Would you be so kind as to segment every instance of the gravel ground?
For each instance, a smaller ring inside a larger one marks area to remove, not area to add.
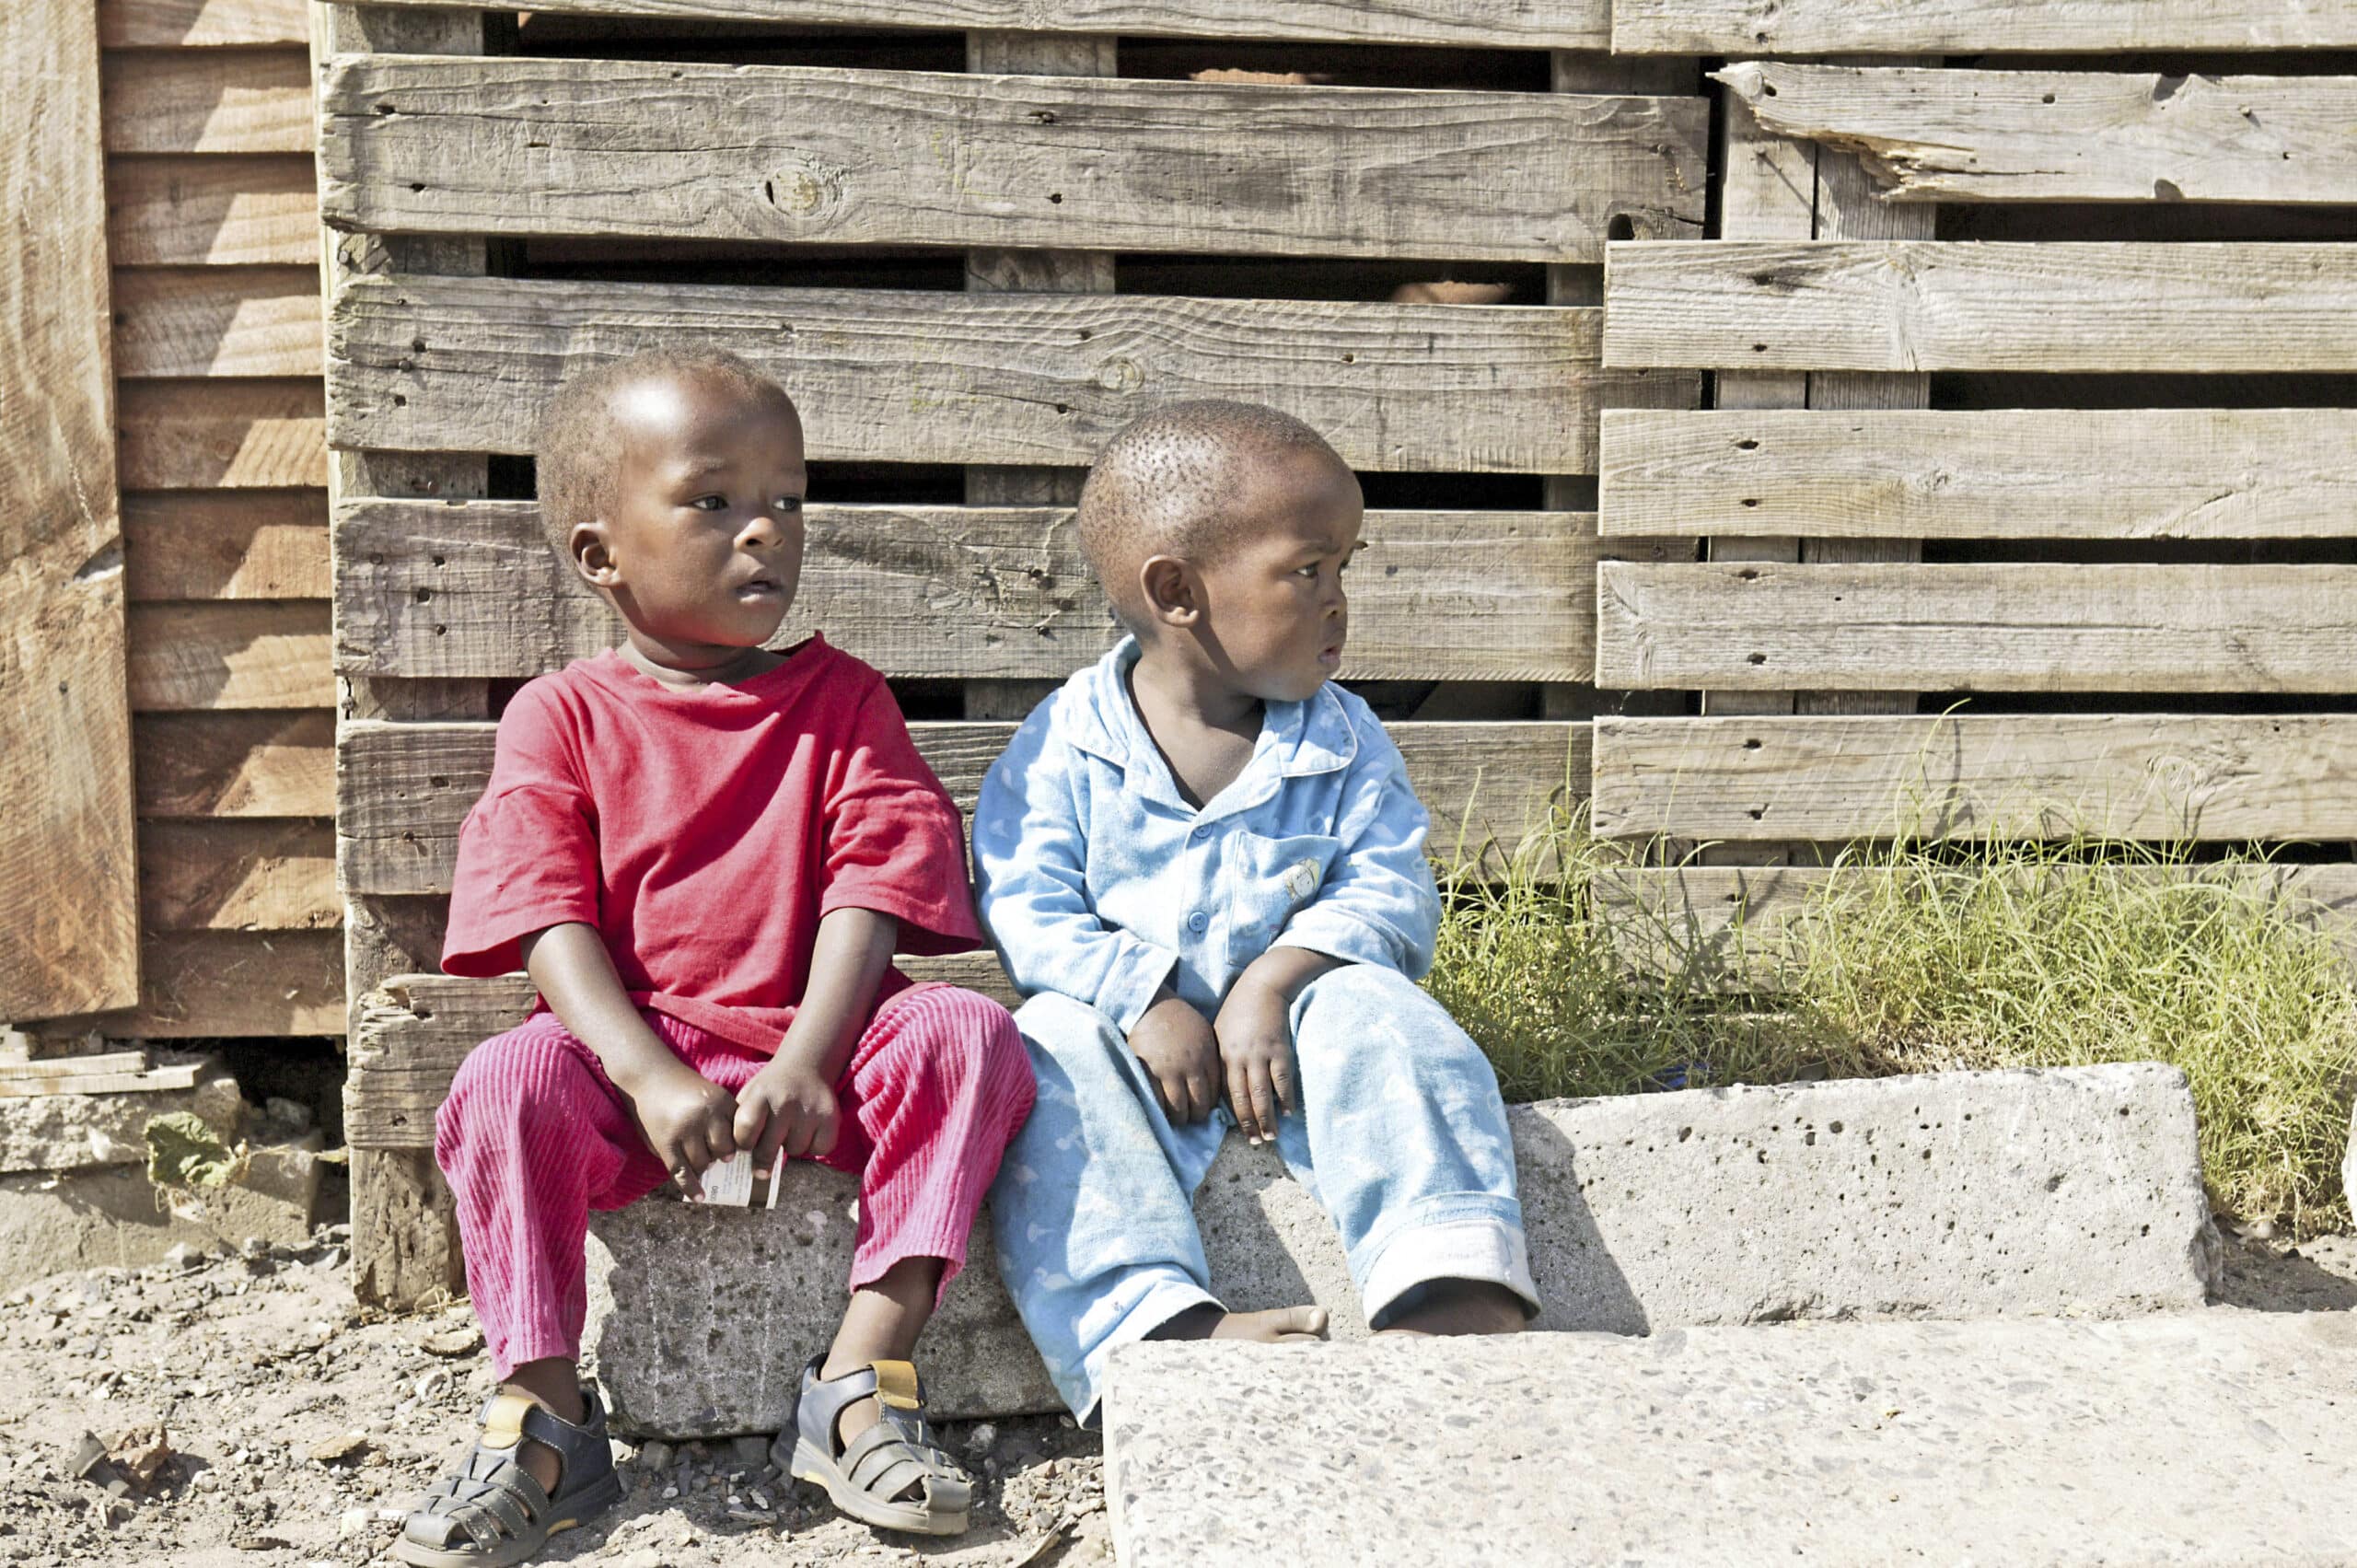
[[[0,1297],[0,1563],[243,1568],[384,1562],[402,1509],[464,1442],[490,1377],[466,1307],[391,1319],[358,1308],[346,1283],[343,1230],[334,1226],[304,1248],[192,1257],[183,1265],[54,1276]],[[553,1543],[543,1562],[593,1562],[627,1568],[717,1568],[919,1561],[965,1566],[1110,1563],[1097,1439],[1058,1419],[944,1424],[981,1480],[974,1528],[962,1539],[915,1543],[842,1520],[815,1490],[769,1472],[764,1457],[720,1445],[622,1449],[628,1495],[621,1508]],[[2293,1249],[2265,1236],[2229,1237],[2222,1307],[2283,1312],[2357,1307],[2357,1237],[2335,1235]],[[88,1477],[75,1475],[88,1433],[113,1451]]]

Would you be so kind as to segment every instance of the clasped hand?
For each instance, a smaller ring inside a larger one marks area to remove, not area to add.
[[[1235,982],[1213,1021],[1177,996],[1165,996],[1147,1010],[1130,1037],[1130,1047],[1147,1069],[1171,1121],[1184,1124],[1202,1123],[1225,1099],[1241,1132],[1254,1144],[1275,1139],[1280,1115],[1298,1112],[1289,1003],[1278,990],[1259,981],[1248,972]]]
[[[840,1109],[831,1086],[808,1065],[782,1057],[770,1062],[735,1096],[680,1063],[646,1082],[625,1086],[646,1142],[691,1197],[702,1197],[701,1175],[709,1166],[749,1148],[756,1173],[767,1173],[781,1154],[788,1157],[819,1157],[832,1152],[840,1133]]]

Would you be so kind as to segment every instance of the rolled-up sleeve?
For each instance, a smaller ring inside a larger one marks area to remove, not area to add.
[[[1401,754],[1379,724],[1370,718],[1358,723],[1358,749],[1345,781],[1338,829],[1343,844],[1313,900],[1294,914],[1272,945],[1305,948],[1350,962],[1382,965],[1418,981],[1432,968],[1438,930],[1439,900],[1425,847],[1430,819],[1411,785]]]
[[[973,821],[974,861],[982,921],[1010,978],[1026,996],[1050,991],[1086,1003],[1110,1016],[1126,1034],[1133,1029],[1177,964],[1178,954],[1105,923],[1092,907],[1086,887],[1086,840],[1080,758],[1054,734],[1053,703],[1036,710],[986,776]]]

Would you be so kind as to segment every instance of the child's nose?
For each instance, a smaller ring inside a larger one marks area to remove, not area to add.
[[[781,541],[783,535],[782,528],[767,508],[756,513],[748,522],[739,536],[739,543],[749,548],[772,548]]]

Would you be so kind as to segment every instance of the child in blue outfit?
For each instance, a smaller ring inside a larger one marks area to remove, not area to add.
[[[1323,1331],[1317,1308],[1231,1314],[1213,1295],[1190,1202],[1230,1124],[1275,1148],[1337,1223],[1370,1324],[1381,1332],[1513,1332],[1536,1310],[1504,1112],[1489,1063],[1441,1007],[1413,983],[1431,965],[1440,908],[1424,847],[1428,819],[1383,727],[1359,698],[1333,685],[1348,625],[1341,574],[1358,545],[1363,500],[1352,471],[1312,429],[1274,411],[1235,402],[1179,403],[1127,425],[1092,469],[1078,511],[1083,547],[1130,636],[1034,711],[985,781],[972,830],[983,921],[1026,1003],[1016,1017],[1039,1078],[1034,1114],[1008,1151],[991,1197],[1003,1277],[1063,1398],[1085,1421],[1094,1415],[1110,1351],[1145,1337],[1296,1338]]]

